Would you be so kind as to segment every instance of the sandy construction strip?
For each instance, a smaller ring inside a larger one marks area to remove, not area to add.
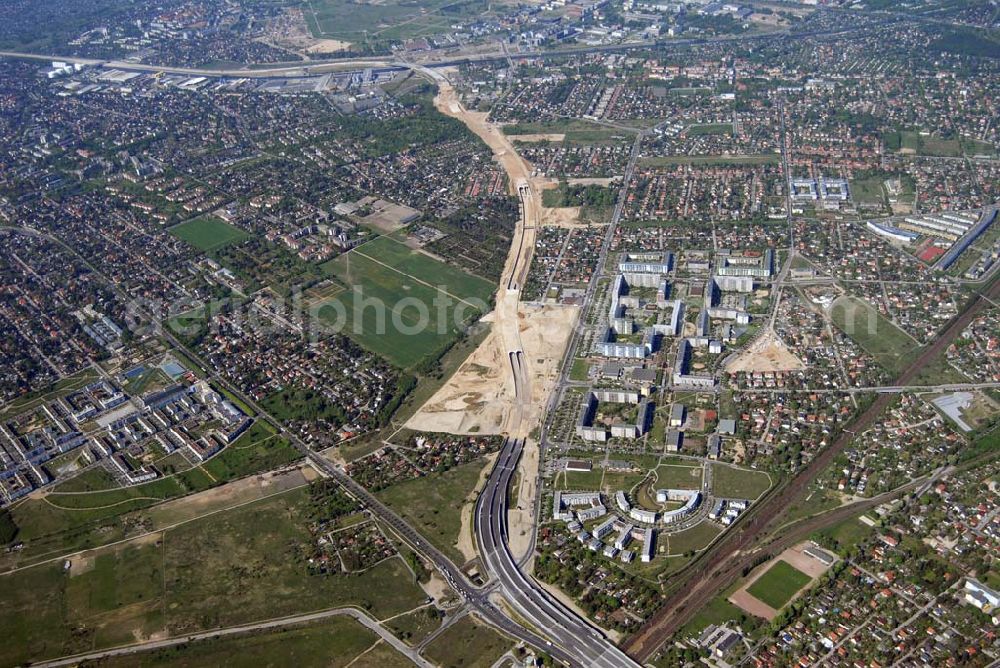
[[[544,208],[543,215],[541,221],[543,225],[553,227],[577,227],[585,225],[579,220],[582,207],[559,207],[555,208]]]
[[[519,465],[519,475],[517,488],[513,490],[512,498],[514,502],[508,512],[508,540],[510,549],[515,558],[519,560],[528,553],[532,543],[531,539],[534,531],[534,504],[539,466],[539,450],[537,442],[532,439],[526,439]]]
[[[516,151],[509,137],[487,119],[487,113],[465,110],[441,70],[427,70],[426,74],[436,81],[440,89],[434,101],[439,111],[462,121],[488,145],[508,176],[512,192],[519,187],[525,192],[523,218],[518,221],[513,243],[506,261],[493,312],[488,316],[493,325],[491,332],[453,376],[406,424],[410,429],[487,434],[505,433],[514,436],[527,436],[535,426],[554,384],[560,361],[579,313],[576,307],[520,304],[519,289],[532,258],[537,230],[549,210],[541,205],[541,185],[545,180],[531,177],[532,168]],[[517,350],[523,351],[530,397],[516,398],[508,354]],[[512,278],[515,289],[507,289]]]
[[[461,511],[461,522],[460,531],[456,547],[462,554],[466,561],[470,561],[477,556],[472,526],[476,500],[484,487],[499,453],[495,453],[488,456],[481,472],[470,501],[464,505]]]
[[[562,142],[565,138],[565,134],[553,133],[539,133],[537,134],[521,134],[507,135],[511,141],[530,142]]]
[[[334,39],[317,39],[304,50],[309,54],[321,53],[333,53],[350,49],[352,43]]]
[[[495,328],[484,341],[467,359],[452,376],[405,424],[409,429],[464,434],[491,434],[512,433],[523,425],[513,425],[514,390],[507,357]],[[544,405],[558,378],[558,366],[578,315],[578,306],[522,304],[518,314],[520,339],[529,371],[532,395],[530,409],[523,422],[531,424],[540,417],[540,407]]]

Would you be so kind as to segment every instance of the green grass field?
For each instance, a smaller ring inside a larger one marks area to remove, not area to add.
[[[775,563],[747,589],[750,594],[762,602],[776,610],[780,610],[796,593],[810,582],[811,578],[783,560],[779,560]]]
[[[734,467],[723,464],[713,464],[712,479],[713,494],[720,497],[754,500],[760,497],[771,485],[771,480],[767,473]]]
[[[711,522],[702,522],[689,529],[665,537],[668,542],[668,555],[681,555],[691,550],[702,550],[721,532],[720,528]],[[658,540],[663,541],[662,535]]]
[[[9,665],[135,641],[136,637],[164,631],[177,635],[343,605],[357,605],[379,618],[411,610],[426,599],[400,558],[388,560],[359,575],[311,576],[297,547],[312,542],[304,519],[309,494],[302,488],[270,498],[201,518],[147,538],[74,557],[68,572],[59,560],[0,577],[0,631],[8,641],[0,649],[0,664]]]
[[[394,634],[411,646],[417,645],[428,636],[440,627],[442,621],[441,612],[433,607],[427,607],[392,619],[385,624]]]
[[[898,132],[893,132],[886,135],[887,146],[893,149],[915,153],[919,155],[942,157],[958,157],[964,155],[995,155],[996,151],[992,144],[970,137],[962,137],[946,138],[929,135],[921,135],[918,131],[907,130]]]
[[[591,491],[600,489],[604,474],[604,470],[600,468],[595,468],[588,472],[576,471],[565,471],[559,474],[557,481],[557,489],[570,490]]]
[[[471,617],[466,616],[450,627],[428,645],[424,653],[427,658],[442,668],[488,668],[513,645],[510,641],[495,631],[474,621]]]
[[[967,383],[971,381],[968,377],[949,362],[943,351],[930,360],[916,375],[911,381],[911,385],[936,385],[952,383]]]
[[[316,0],[309,3],[305,15],[313,36],[359,42],[369,39],[400,40],[446,31],[451,23],[447,15],[436,13],[437,8],[450,4],[448,0],[422,0],[417,3],[394,1],[367,4],[353,3],[346,0]]]
[[[105,490],[117,487],[117,483],[112,475],[104,469],[95,467],[87,470],[74,477],[63,482],[54,487],[52,491],[65,492],[88,492]]]
[[[719,135],[727,135],[732,134],[733,126],[731,123],[711,123],[707,124],[695,124],[688,127],[687,132],[688,136]]]
[[[276,437],[272,426],[262,422],[257,422],[235,441],[202,466],[218,484],[223,482],[256,472],[275,468],[300,458],[300,454],[285,439]],[[59,490],[48,497],[48,505],[63,509],[82,511],[92,511],[101,515],[103,510],[116,514],[115,506],[134,502],[155,502],[209,487],[211,482],[192,475],[181,474],[171,477],[166,477],[143,484],[100,492],[81,494]]]
[[[138,665],[156,668],[182,668],[195,665],[229,666],[235,668],[287,665],[344,667],[379,640],[376,634],[349,617],[331,617],[318,622],[259,632],[221,638],[212,638],[126,657],[116,657],[102,660],[100,665],[105,668],[125,668]],[[403,657],[397,655],[397,663],[379,664],[391,666],[411,665]]]
[[[656,488],[687,489],[700,489],[703,475],[701,466],[677,465],[663,465],[656,468],[657,480],[655,484]]]
[[[914,152],[920,155],[951,157],[956,157],[962,155],[962,142],[958,139],[947,139],[926,135],[922,135],[914,131],[901,131],[900,136],[900,149]]]
[[[439,474],[431,474],[394,485],[378,492],[377,497],[413,525],[439,549],[457,563],[462,564],[467,560],[456,547],[461,527],[461,511],[466,502],[472,499],[472,493],[486,464],[483,458],[454,468]]]
[[[812,490],[800,503],[789,506],[783,519],[784,523],[792,523],[835,508],[841,504],[841,498],[839,493],[833,490],[823,489]]]
[[[131,396],[140,396],[146,393],[165,388],[171,383],[171,379],[160,369],[155,367],[146,370],[134,379],[128,381],[123,385],[123,389]]]
[[[883,205],[886,203],[886,196],[883,183],[884,179],[881,175],[864,179],[851,180],[850,185],[851,198],[857,202],[860,202]]]
[[[44,499],[28,499],[9,511],[20,530],[18,537],[26,544],[21,551],[11,557],[21,563],[34,560],[43,555],[61,554],[74,550],[93,548],[124,537],[128,526],[121,516],[146,509],[163,501],[206,489],[233,479],[278,467],[300,458],[299,453],[282,438],[275,436],[271,427],[259,420],[239,438],[217,455],[201,466],[178,474],[127,488],[115,488],[87,493],[71,493],[99,483],[98,474],[87,473],[87,479],[81,482],[70,480],[67,488],[60,487]]]
[[[589,376],[590,363],[586,359],[578,358],[573,358],[572,365],[569,374],[569,379],[576,381],[586,381]]]
[[[714,598],[699,610],[685,626],[676,634],[682,638],[698,634],[710,625],[720,625],[732,620],[738,620],[745,614],[742,610],[727,600],[726,596],[721,595]]]
[[[400,272],[417,278],[436,287],[441,286],[444,290],[458,298],[467,299],[475,298],[487,302],[496,290],[496,285],[485,279],[468,273],[425,254],[411,249],[400,242],[388,236],[382,236],[356,249],[355,253],[369,257],[390,266]]]
[[[875,529],[863,523],[856,517],[819,531],[819,542],[842,554],[851,549],[871,534]]]
[[[75,374],[65,377],[45,388],[34,392],[27,393],[11,401],[0,409],[0,415],[15,415],[41,406],[44,402],[53,400],[70,394],[80,388],[96,380],[100,375],[96,369],[88,366]]]
[[[613,494],[617,491],[623,491],[627,492],[647,477],[647,472],[637,473],[632,473],[605,471],[602,482],[602,488],[605,493]]]
[[[436,355],[456,338],[462,325],[486,310],[495,287],[484,279],[463,272],[424,254],[418,253],[387,237],[382,237],[334,259],[322,266],[323,271],[334,276],[350,289],[314,306],[318,316],[331,327],[337,327],[367,348],[408,369]]]
[[[845,297],[837,300],[831,309],[831,317],[835,325],[873,356],[890,373],[899,373],[913,357],[919,348],[919,344],[865,301],[851,297]]]
[[[277,436],[274,429],[270,424],[258,420],[248,430],[216,456],[203,464],[202,468],[212,476],[216,481],[223,482],[261,471],[271,470],[285,465],[301,458],[301,454],[283,437]]]
[[[651,157],[640,159],[639,164],[645,167],[673,166],[684,164],[712,166],[778,164],[780,156],[776,154],[756,154],[754,155],[743,155],[725,156],[721,155],[689,156],[684,155],[672,156]]]
[[[594,144],[615,144],[631,139],[634,135],[629,131],[605,126],[582,119],[556,119],[556,120],[533,122],[523,122],[503,126],[503,132],[508,135],[561,134],[565,135],[562,143],[587,145]]]
[[[204,216],[176,225],[168,230],[171,234],[183,240],[202,251],[207,252],[241,241],[249,236],[249,234],[217,218],[210,216]]]

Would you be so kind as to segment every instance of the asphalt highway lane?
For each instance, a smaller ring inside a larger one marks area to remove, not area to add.
[[[638,668],[637,664],[620,650],[599,631],[557,600],[520,570],[507,545],[507,499],[511,479],[516,469],[524,443],[523,439],[507,439],[475,508],[475,522],[477,537],[485,571],[497,578],[503,595],[513,608],[536,628],[549,637],[545,647],[555,656],[557,650],[567,656],[571,665],[589,668]]]

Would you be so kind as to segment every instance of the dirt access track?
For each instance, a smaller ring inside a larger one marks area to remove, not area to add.
[[[744,372],[769,372],[799,370],[806,368],[804,363],[792,353],[774,331],[770,330],[762,335],[747,349],[741,353],[728,364],[726,368],[727,373]]]
[[[434,104],[441,113],[460,120],[487,144],[508,176],[512,194],[520,192],[523,204],[523,217],[518,221],[497,292],[495,310],[483,318],[492,325],[489,335],[439,391],[434,394],[406,424],[410,429],[465,434],[504,434],[525,438],[540,421],[543,409],[558,378],[559,366],[579,315],[579,307],[520,303],[520,291],[531,263],[538,225],[552,214],[541,204],[545,179],[532,179],[532,167],[516,151],[509,137],[487,119],[487,113],[466,110],[459,101],[453,87],[439,70],[416,68],[439,86]],[[521,354],[518,379],[511,357],[518,350]]]

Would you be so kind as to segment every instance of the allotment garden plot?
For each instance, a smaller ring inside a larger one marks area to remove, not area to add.
[[[324,271],[342,283],[346,289],[313,303],[313,308],[322,321],[334,326],[342,324],[342,330],[366,347],[405,368],[411,368],[436,355],[457,337],[463,323],[471,322],[485,311],[495,288],[489,281],[463,272],[425,254],[414,251],[389,237],[381,237],[323,265]],[[385,308],[375,307],[374,303],[384,304]]]

